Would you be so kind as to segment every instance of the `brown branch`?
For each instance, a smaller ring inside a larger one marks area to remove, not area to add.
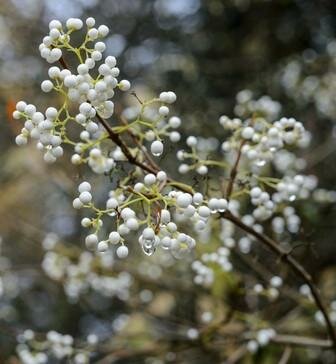
[[[234,164],[232,168],[230,173],[230,177],[226,192],[226,198],[229,200],[232,193],[234,183],[237,175],[239,162],[240,162],[242,152],[242,148],[245,142],[245,140],[243,140],[240,144],[239,148],[238,149],[237,156]]]
[[[152,167],[137,160],[138,159],[134,156],[133,156],[128,147],[122,140],[119,135],[120,134],[115,133],[110,125],[97,113],[96,114],[97,118],[101,124],[102,124],[109,135],[109,137],[115,144],[119,146],[126,158],[131,164],[135,165],[148,172],[156,174],[158,171],[156,170]]]
[[[148,165],[142,162],[138,161],[136,157],[132,155],[128,147],[122,140],[118,134],[114,132],[112,128],[106,120],[105,120],[97,113],[96,115],[99,121],[104,127],[108,133],[111,140],[120,147],[125,156],[129,163],[137,166],[146,171],[150,173],[156,174],[160,170],[158,166],[154,166]],[[191,188],[189,189],[182,185],[177,181],[174,180],[168,176],[167,180],[170,184],[176,186],[180,190],[189,193],[193,192]]]
[[[255,237],[256,238],[269,248],[297,274],[309,286],[316,305],[320,311],[321,311],[327,326],[328,333],[333,343],[334,347],[336,351],[336,333],[326,308],[323,302],[318,289],[315,285],[313,281],[311,276],[299,262],[285,251],[278,243],[269,237],[258,232],[251,227],[243,223],[239,218],[235,216],[229,211],[226,211],[220,214],[222,217],[230,221],[237,226],[247,233]]]
[[[289,362],[292,352],[292,351],[291,347],[287,346],[284,351],[280,359],[279,364],[287,364]]]
[[[240,347],[230,355],[224,363],[225,364],[235,364],[239,362],[245,355],[248,352],[246,346],[242,346]]]
[[[297,336],[295,335],[275,335],[271,340],[273,343],[282,344],[293,346],[313,347],[328,348],[332,348],[334,343],[330,340],[322,340],[313,338]]]
[[[127,131],[130,136],[134,142],[142,152],[144,155],[149,165],[150,165],[155,169],[160,172],[160,168],[147,151],[144,146],[140,143],[139,138],[135,135],[131,129],[127,129]],[[121,122],[126,126],[128,126],[129,125],[126,119],[121,115],[119,117]]]
[[[69,68],[65,61],[63,57],[62,56],[59,60],[60,63],[63,69],[69,69]]]

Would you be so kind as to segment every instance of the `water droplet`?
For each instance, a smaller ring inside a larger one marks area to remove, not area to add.
[[[156,249],[153,245],[153,247],[147,247],[144,245],[143,244],[142,249],[145,255],[150,256],[152,256],[154,253]]]
[[[155,240],[144,240],[142,245],[142,249],[144,253],[148,256],[149,256],[153,255],[156,249],[155,242]]]
[[[255,163],[257,166],[261,167],[265,165],[266,163],[266,161],[262,159],[258,159]]]
[[[289,195],[289,201],[291,201],[291,202],[296,200],[296,196],[295,195],[291,195],[290,197]]]

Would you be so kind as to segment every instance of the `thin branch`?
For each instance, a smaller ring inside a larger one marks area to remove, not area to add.
[[[145,147],[140,143],[139,138],[135,135],[131,129],[127,129],[127,131],[130,136],[133,140],[134,142],[142,152],[144,155],[149,165],[150,165],[155,169],[160,172],[160,168],[147,151]],[[121,115],[120,114],[119,118],[122,123],[126,126],[128,126],[129,125],[126,119]]]
[[[280,359],[279,364],[287,364],[289,362],[292,352],[292,351],[291,347],[287,346],[284,351]]]
[[[230,355],[230,357],[223,363],[226,364],[235,364],[239,362],[244,357],[247,352],[247,349],[245,345],[240,347],[235,351]]]
[[[336,351],[336,333],[326,308],[323,302],[318,289],[315,285],[313,281],[311,276],[299,262],[285,251],[278,243],[269,237],[258,232],[251,227],[243,223],[239,218],[235,216],[229,211],[226,211],[220,214],[222,217],[230,221],[237,226],[247,233],[253,236],[267,246],[299,276],[303,279],[305,283],[309,286],[316,305],[321,312],[323,316],[326,323],[328,332],[333,343],[334,347]]]
[[[324,340],[306,337],[304,337],[293,335],[280,335],[280,334],[275,336],[270,340],[273,342],[278,344],[282,344],[294,346],[314,347],[327,348],[332,348],[334,343],[330,340]]]
[[[110,139],[117,145],[118,145],[127,159],[130,163],[140,167],[141,168],[146,171],[151,173],[155,173],[157,172],[154,168],[143,163],[137,160],[135,156],[133,156],[128,147],[122,140],[119,135],[120,134],[115,133],[112,128],[105,119],[104,119],[100,116],[98,112],[97,111],[96,116],[100,123],[102,124],[109,135]]]
[[[232,168],[230,173],[230,177],[226,192],[226,198],[229,200],[231,196],[235,180],[237,175],[239,162],[240,162],[242,152],[242,148],[245,142],[245,140],[243,140],[240,144],[240,145],[238,149],[236,160]]]

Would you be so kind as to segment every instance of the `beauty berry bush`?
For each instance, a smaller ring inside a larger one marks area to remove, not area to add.
[[[69,157],[75,169],[83,164],[93,179],[81,180],[74,194],[73,208],[79,210],[85,238],[78,244],[67,246],[50,233],[43,242],[45,253],[42,268],[49,278],[61,283],[70,302],[78,300],[89,290],[124,301],[132,308],[136,303],[133,286],[142,287],[130,266],[118,265],[120,260],[157,265],[157,255],[165,268],[186,266],[193,274],[188,276],[189,290],[211,296],[217,307],[202,311],[202,316],[174,341],[162,336],[158,344],[138,354],[154,363],[179,362],[180,347],[199,347],[215,354],[214,362],[262,362],[263,353],[271,353],[272,362],[287,362],[292,350],[303,363],[316,359],[322,352],[330,363],[335,359],[336,337],[334,325],[336,321],[336,301],[324,298],[302,260],[296,257],[296,247],[302,243],[305,220],[299,214],[310,206],[335,202],[335,192],[318,188],[317,176],[303,174],[306,166],[301,150],[308,147],[312,136],[296,118],[280,116],[281,105],[266,95],[256,100],[250,90],[238,93],[235,117],[219,116],[220,132],[207,139],[198,135],[186,135],[182,117],[174,115],[174,104],[179,100],[173,91],[165,91],[148,100],[133,91],[129,80],[119,80],[119,70],[115,57],[103,54],[107,45],[102,41],[110,31],[106,25],[96,26],[94,18],[83,20],[71,18],[64,24],[56,20],[50,22],[48,32],[39,47],[41,57],[51,64],[47,78],[41,84],[41,91],[52,95],[50,106],[44,112],[32,103],[18,101],[12,117],[22,120],[23,127],[15,142],[22,147],[32,140],[46,163],[57,163],[57,159]],[[63,332],[36,333],[28,329],[18,335],[17,354],[24,364],[40,363],[69,362],[78,364],[98,362],[109,355],[119,356],[118,346],[92,333],[87,338],[73,337]],[[166,273],[157,280],[178,295],[178,288]],[[307,323],[293,327],[288,313],[294,306],[296,315]],[[119,92],[126,92],[132,106],[122,108]],[[152,293],[147,290],[142,292],[142,302],[151,302]],[[96,188],[95,175],[101,175],[105,188]],[[268,305],[284,308],[273,315],[267,310]],[[134,347],[129,346],[125,353],[133,353]],[[235,290],[236,294],[230,298],[229,290]],[[209,120],[209,128],[217,130]],[[242,262],[249,266],[248,274]]]

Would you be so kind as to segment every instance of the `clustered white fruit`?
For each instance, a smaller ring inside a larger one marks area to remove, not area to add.
[[[76,347],[74,339],[71,335],[64,335],[55,331],[48,331],[44,340],[38,339],[36,334],[31,330],[26,330],[21,334],[19,335],[17,339],[19,343],[16,349],[19,357],[23,364],[46,364],[55,360],[71,360],[72,363],[77,364],[88,364],[90,361],[90,352],[95,347],[98,342],[97,336],[93,334],[89,335],[86,340]]]
[[[202,231],[206,226],[211,214],[220,211],[225,211],[228,205],[227,201],[222,198],[212,198],[207,202],[201,193],[192,194],[175,190],[167,183],[167,174],[160,170],[156,175],[150,173],[145,175],[142,182],[137,182],[132,186],[116,188],[110,192],[104,209],[100,209],[92,203],[91,185],[86,181],[81,183],[78,188],[79,196],[73,200],[73,206],[77,209],[87,208],[94,213],[95,217],[83,217],[82,222],[82,227],[94,229],[85,239],[86,244],[89,249],[105,252],[112,246],[116,246],[116,253],[119,258],[126,258],[128,254],[128,249],[125,243],[128,236],[140,231],[138,241],[145,255],[152,255],[158,247],[171,251],[173,255],[177,257],[182,256],[193,249],[196,243],[195,239],[185,233],[179,231],[178,225],[187,221],[193,225],[196,231]],[[98,235],[104,225],[103,218],[112,218],[115,224],[115,229],[109,231],[107,239],[100,240]],[[143,205],[145,212],[138,208]]]
[[[251,353],[255,353],[258,349],[259,347],[263,347],[269,344],[269,343],[276,334],[276,331],[272,328],[266,328],[260,330],[256,332],[255,339],[250,340],[247,344],[247,348]]]
[[[87,294],[90,290],[97,292],[106,297],[116,297],[121,300],[126,301],[130,296],[130,290],[132,282],[132,276],[127,272],[121,272],[117,274],[111,275],[111,270],[114,264],[114,258],[112,252],[104,254],[96,254],[78,249],[77,256],[74,260],[74,251],[75,247],[68,248],[64,245],[47,236],[43,243],[43,245],[46,250],[42,263],[42,268],[49,278],[62,283],[64,290],[70,301],[74,302],[78,300],[83,294]]]

